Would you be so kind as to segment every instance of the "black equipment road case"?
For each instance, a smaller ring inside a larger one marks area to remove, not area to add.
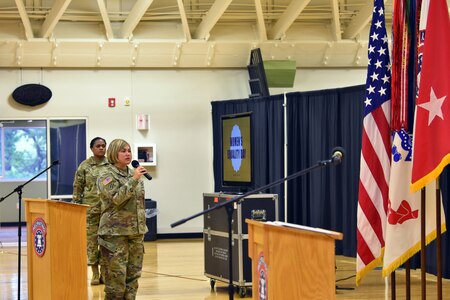
[[[241,199],[239,203],[234,203],[234,209],[232,217],[232,247],[233,283],[238,289],[239,295],[244,298],[247,288],[252,286],[252,269],[251,260],[248,256],[248,227],[244,219],[253,219],[263,221],[278,221],[278,195],[274,194],[256,194]],[[217,280],[229,283],[229,274],[228,223],[228,217],[225,206],[212,211],[204,215],[204,227],[203,231],[205,263],[205,274],[210,280],[211,287],[213,290]],[[236,195],[217,193],[205,193],[203,196],[205,210],[223,202],[229,201],[238,196]]]
[[[155,241],[157,238],[157,217],[158,211],[157,206],[157,202],[150,199],[145,199],[145,206],[146,226],[148,227],[148,231],[144,236],[144,241]]]

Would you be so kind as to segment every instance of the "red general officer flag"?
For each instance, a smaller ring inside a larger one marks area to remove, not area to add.
[[[450,163],[450,25],[447,4],[445,0],[430,0],[426,30],[419,92],[416,104],[416,113],[413,146],[412,177],[410,190],[414,192],[419,190],[438,177],[446,165]]]

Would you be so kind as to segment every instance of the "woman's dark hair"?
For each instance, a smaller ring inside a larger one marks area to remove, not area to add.
[[[90,143],[90,148],[93,148],[95,144],[95,143],[97,140],[101,140],[106,144],[107,144],[105,139],[100,137],[96,137],[92,139]]]

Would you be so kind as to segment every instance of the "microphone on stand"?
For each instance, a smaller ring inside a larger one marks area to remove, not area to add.
[[[335,147],[334,149],[333,147],[331,158],[327,160],[320,161],[319,163],[322,165],[333,165],[331,166],[337,165],[341,163],[345,155],[345,150],[341,147]]]
[[[345,155],[345,150],[341,147],[334,147],[332,151],[331,163],[334,165],[336,165],[342,163],[342,161]]]
[[[139,162],[137,160],[133,160],[131,163],[131,165],[134,167],[132,168],[136,168],[140,166]],[[152,176],[150,174],[146,173],[142,174],[149,180],[152,180]]]

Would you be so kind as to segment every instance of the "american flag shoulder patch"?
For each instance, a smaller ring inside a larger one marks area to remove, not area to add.
[[[112,178],[110,177],[106,177],[102,182],[103,185],[105,186],[112,182]]]

